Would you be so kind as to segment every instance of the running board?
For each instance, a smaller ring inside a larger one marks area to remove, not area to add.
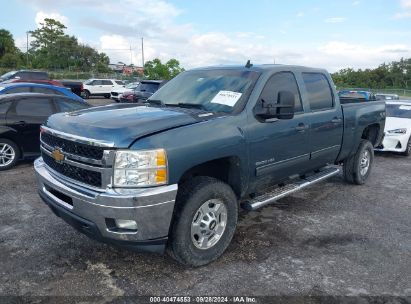
[[[326,168],[315,174],[291,184],[276,188],[272,191],[263,194],[250,200],[246,201],[241,204],[242,208],[249,211],[255,210],[273,202],[286,196],[319,182],[331,177],[339,173],[340,169],[333,167],[326,167]]]

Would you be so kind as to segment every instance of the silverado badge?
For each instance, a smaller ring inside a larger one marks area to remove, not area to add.
[[[61,163],[64,161],[65,157],[66,156],[62,153],[61,149],[56,147],[52,152],[51,154],[53,158],[56,162]]]

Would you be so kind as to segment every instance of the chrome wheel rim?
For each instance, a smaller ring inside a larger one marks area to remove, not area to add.
[[[208,249],[214,246],[220,239],[224,233],[227,223],[227,209],[224,203],[219,199],[212,199],[205,202],[195,213],[192,221],[191,228],[191,237],[192,241],[196,248],[204,250]]]
[[[4,167],[9,165],[14,161],[16,153],[15,152],[12,146],[6,143],[0,143],[0,167]]]
[[[362,176],[366,175],[369,169],[370,165],[370,152],[367,150],[363,152],[360,163],[360,173]]]

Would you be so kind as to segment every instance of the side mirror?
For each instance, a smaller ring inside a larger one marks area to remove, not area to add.
[[[294,117],[295,97],[293,93],[289,91],[280,91],[278,94],[277,116],[278,119],[291,119]]]
[[[273,121],[273,119],[291,119],[294,117],[295,97],[293,93],[288,91],[279,91],[277,98],[277,103],[273,103],[267,102],[262,99],[259,104],[255,109],[254,112],[257,117],[268,122],[269,120]]]

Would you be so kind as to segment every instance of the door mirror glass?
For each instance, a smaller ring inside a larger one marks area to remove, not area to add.
[[[277,116],[278,119],[291,119],[295,116],[294,115],[295,97],[293,93],[289,91],[279,91],[278,95]]]

